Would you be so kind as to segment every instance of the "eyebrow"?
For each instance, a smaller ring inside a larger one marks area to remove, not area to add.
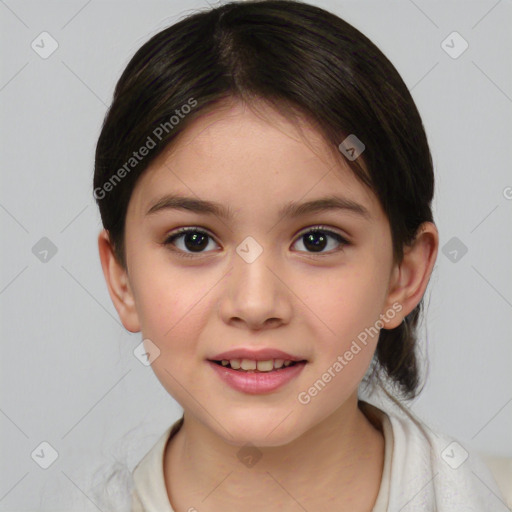
[[[284,205],[278,213],[278,218],[293,218],[320,212],[338,210],[343,210],[354,213],[366,219],[372,218],[369,211],[362,205],[350,199],[332,195],[301,203],[291,202]],[[162,197],[155,202],[149,209],[146,215],[150,215],[165,210],[184,210],[196,213],[214,215],[226,219],[233,219],[233,210],[228,206],[217,202],[171,194]]]

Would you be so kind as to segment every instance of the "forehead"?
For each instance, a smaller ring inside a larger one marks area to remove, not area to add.
[[[373,217],[382,214],[376,196],[357,179],[335,147],[330,147],[316,130],[306,121],[292,122],[267,105],[260,104],[255,108],[238,102],[227,104],[196,119],[186,128],[167,150],[154,161],[140,178],[132,194],[128,212],[143,217],[154,203],[165,194],[175,194],[218,202],[238,213],[265,215],[274,210],[281,210],[284,204],[292,202],[302,202],[329,195],[341,196],[363,205]]]

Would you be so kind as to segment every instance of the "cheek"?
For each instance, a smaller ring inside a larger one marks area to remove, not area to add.
[[[346,342],[357,336],[361,331],[375,323],[381,312],[386,290],[386,282],[382,277],[382,273],[371,260],[366,263],[361,259],[354,265],[348,265],[326,274],[319,274],[317,279],[310,279],[304,286],[303,302],[310,313],[312,322],[315,314],[317,318],[315,323],[321,327],[323,339],[331,339],[334,346],[342,341]]]
[[[315,362],[307,385],[313,387],[303,389],[319,411],[327,410],[344,401],[357,387],[364,376],[372,359],[377,344],[380,325],[375,323],[379,320],[385,299],[387,287],[387,262],[382,262],[379,254],[372,251],[361,251],[357,258],[327,274],[319,274],[317,280],[309,279],[303,290],[307,296],[306,305],[307,323],[317,326],[312,334],[316,339]],[[311,388],[311,396],[307,391]]]
[[[161,241],[153,231],[159,231],[146,228],[142,222],[131,222],[127,220],[127,226],[125,236],[129,278],[135,301],[135,305],[141,326],[142,335],[154,341],[159,347],[171,340],[182,318],[185,319],[188,311],[200,300],[201,292],[189,278],[187,271],[180,269],[172,259],[167,249],[159,245]]]
[[[202,323],[208,290],[214,286],[216,280],[206,274],[201,275],[197,268],[180,268],[163,255],[158,257],[150,255],[149,250],[146,258],[143,252],[133,258],[133,273],[132,277],[136,306],[140,321],[143,336],[153,340],[163,352],[171,349],[174,354],[185,352],[193,352],[194,346],[194,340],[198,340],[202,327]]]
[[[371,271],[371,267],[362,265],[351,267],[330,276],[321,287],[318,282],[314,293],[309,293],[308,323],[317,327],[312,333],[316,340],[313,365],[304,386],[297,397],[298,402],[312,412],[315,417],[323,417],[343,403],[356,391],[370,364],[377,344],[379,330],[374,326],[380,315],[382,304],[382,283],[378,282],[378,274]]]
[[[214,285],[215,281],[210,284],[208,280],[192,276],[193,270],[172,269],[168,263],[165,268],[155,265],[139,276],[138,284],[137,304],[143,337],[151,340],[160,350],[159,356],[152,362],[151,367],[164,388],[180,403],[187,403],[190,399],[190,394],[197,397],[201,393],[200,382],[195,374],[200,353],[199,344],[211,304],[208,303],[208,289]]]

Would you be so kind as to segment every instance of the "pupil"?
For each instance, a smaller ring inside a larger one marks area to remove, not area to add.
[[[326,241],[327,237],[320,232],[312,232],[304,236],[305,239],[304,244],[307,248],[315,252],[319,252],[323,250],[326,245]]]
[[[186,233],[184,242],[187,248],[192,251],[204,249],[207,245],[207,235],[195,232],[196,233]]]

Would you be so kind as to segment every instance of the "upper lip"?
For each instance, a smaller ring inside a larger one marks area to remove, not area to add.
[[[258,350],[245,348],[236,348],[231,350],[220,353],[211,358],[210,360],[216,361],[238,359],[246,359],[258,361],[263,361],[273,359],[279,359],[295,361],[302,361],[306,359],[292,355],[277,349],[269,348],[263,348]]]

